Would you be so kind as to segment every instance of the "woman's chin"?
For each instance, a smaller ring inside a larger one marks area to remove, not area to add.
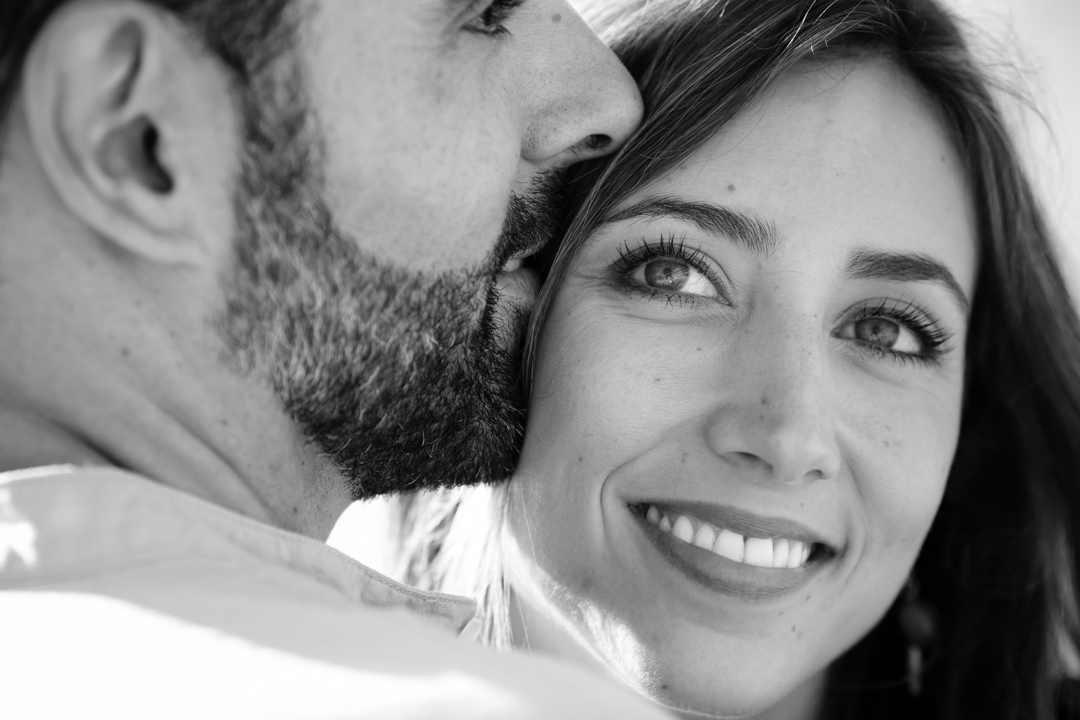
[[[774,720],[802,717],[797,708],[817,707],[817,699],[824,686],[824,671],[801,682],[767,673],[732,673],[724,677],[700,673],[686,664],[688,658],[680,658],[678,662],[672,662],[656,676],[634,677],[631,684],[634,689],[658,704],[684,717],[751,718],[758,720]]]

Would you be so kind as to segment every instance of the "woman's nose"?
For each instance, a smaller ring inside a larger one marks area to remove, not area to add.
[[[825,348],[819,344],[798,340],[798,334],[776,332],[771,338],[750,340],[739,352],[729,355],[722,381],[727,389],[709,419],[706,430],[707,442],[713,451],[753,477],[764,477],[786,483],[835,478],[839,473],[841,461],[835,429],[833,408],[838,399],[830,379]],[[754,336],[770,335],[759,330]]]
[[[558,2],[559,13],[544,14],[545,31],[531,34],[520,42],[544,43],[543,52],[530,53],[535,60],[524,70],[530,75],[522,85],[533,89],[526,101],[527,120],[523,138],[523,157],[534,164],[550,167],[562,167],[578,161],[609,153],[618,148],[639,125],[642,113],[641,97],[636,85],[623,65],[567,3]]]

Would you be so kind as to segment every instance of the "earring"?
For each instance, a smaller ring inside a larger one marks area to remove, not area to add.
[[[899,623],[907,645],[907,678],[909,694],[915,698],[921,694],[924,669],[924,653],[936,642],[938,620],[936,610],[928,603],[919,599],[919,585],[913,574],[908,580],[904,592],[905,597],[899,611]]]

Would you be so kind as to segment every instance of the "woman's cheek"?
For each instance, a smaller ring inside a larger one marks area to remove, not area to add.
[[[945,395],[916,394],[905,402],[888,405],[888,411],[862,419],[862,441],[848,453],[847,461],[866,512],[871,534],[879,542],[916,551],[923,541],[939,508],[957,443],[959,416],[959,400],[951,408],[946,390]]]
[[[549,325],[538,364],[541,369],[536,379],[529,419],[530,442],[537,433],[547,438],[561,437],[564,449],[577,448],[589,455],[644,440],[654,430],[658,412],[679,399],[667,381],[677,362],[676,354],[661,335],[630,320],[613,316],[609,313],[589,313],[587,308],[580,308],[571,315],[562,317],[555,327]]]

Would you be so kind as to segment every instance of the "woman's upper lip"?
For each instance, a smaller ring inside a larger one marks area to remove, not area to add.
[[[786,518],[765,516],[738,508],[716,504],[688,501],[642,500],[633,504],[656,505],[658,509],[692,516],[698,519],[742,535],[757,538],[785,538],[806,543],[817,543],[825,546],[834,552],[839,550],[839,543],[825,538],[824,534],[814,530],[801,522]]]

